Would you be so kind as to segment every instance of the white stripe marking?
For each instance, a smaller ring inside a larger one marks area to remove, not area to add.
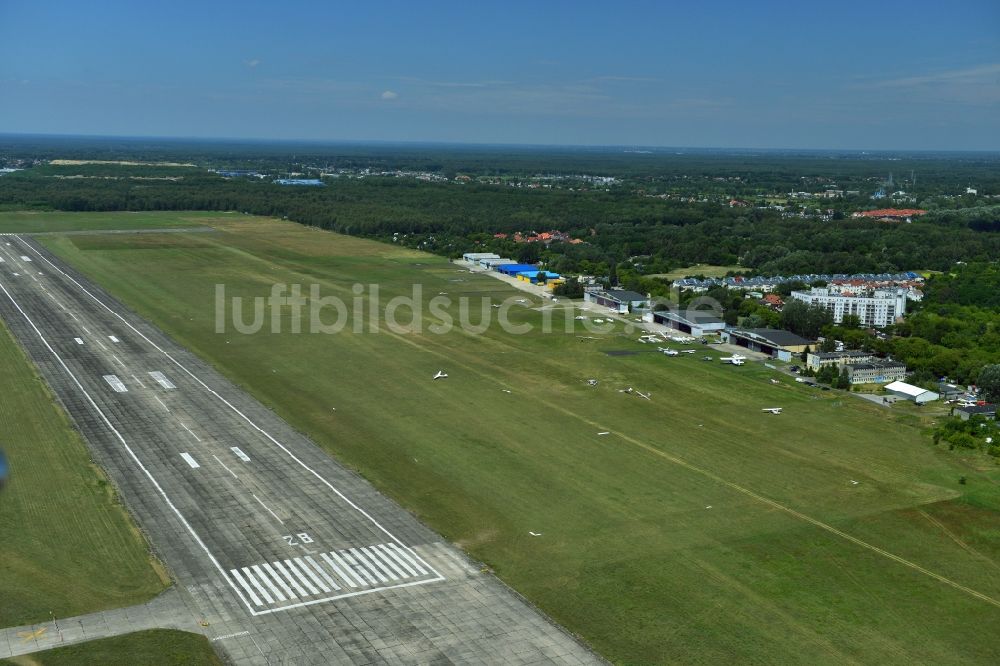
[[[170,412],[169,408],[157,397],[155,395],[154,397],[165,410],[165,411]]]
[[[234,578],[245,590],[254,604],[259,606],[263,604],[254,591],[237,570],[231,568],[230,572]]]
[[[352,572],[357,574],[360,573],[370,584],[374,585],[378,582],[365,567],[347,552],[345,551],[340,551],[340,555],[351,567]]]
[[[22,255],[20,257],[23,261],[28,262],[32,262],[32,259],[26,256]]]
[[[210,642],[214,642],[233,638],[245,636],[249,635],[251,633],[248,631],[243,631],[220,636],[211,639]]]
[[[83,345],[84,343],[84,342],[81,338],[77,337],[73,339],[75,340],[75,342],[79,345]]]
[[[396,554],[388,545],[380,544],[379,548],[380,548],[391,558],[410,573],[413,576],[417,576],[421,575],[405,560]]]
[[[341,588],[328,574],[322,566],[309,555],[303,557],[303,560],[307,562],[334,590],[340,590]]]
[[[113,335],[109,335],[108,337],[111,342],[116,343],[120,342],[118,338],[117,337]]]
[[[141,388],[145,389],[146,388],[144,384],[133,374],[129,376],[131,376]]]
[[[355,558],[362,567],[372,573],[383,583],[387,583],[389,580],[382,572],[380,568],[368,561],[366,556],[356,548],[352,548],[348,550]]]
[[[113,359],[117,362],[124,368],[126,367],[125,365],[117,355],[113,354],[112,353]]]
[[[191,468],[195,469],[200,467],[199,463],[187,452],[183,452],[179,454],[190,466]]]
[[[415,560],[420,558],[409,548],[401,548],[394,544],[388,544],[390,550],[410,563],[419,573],[421,575],[429,573]]]
[[[200,443],[202,441],[186,424],[182,423],[181,422],[182,427],[198,442]]]
[[[287,599],[274,584],[270,577],[262,570],[260,566],[254,565],[250,567],[260,578],[278,601],[283,601]],[[268,565],[264,563],[263,567],[268,567]],[[270,571],[273,575],[273,570]]]
[[[104,375],[103,377],[113,390],[120,393],[128,392],[127,388],[116,375]]]
[[[281,573],[281,574],[302,597],[309,596],[305,591],[289,573],[283,567],[280,562],[276,561],[271,563],[274,568]],[[297,596],[293,593],[282,583],[284,589],[288,590],[290,598],[294,598]],[[266,567],[269,565],[263,565]]]
[[[358,549],[360,555],[362,553],[373,569],[380,571],[392,580],[397,580],[400,578],[392,571],[375,555],[366,547],[362,547]]]
[[[336,557],[332,552],[329,556],[325,553],[320,553],[320,555],[329,566],[333,569],[336,574],[352,588],[358,587],[353,576],[345,572],[338,563],[331,559],[331,556]]]
[[[150,377],[164,388],[169,390],[176,389],[176,387],[163,373],[158,371],[148,373]]]
[[[245,453],[238,447],[231,447],[231,449],[235,455],[245,462],[250,462],[249,456]]]
[[[295,576],[300,581],[310,590],[312,595],[320,594],[320,590],[309,581],[302,573],[291,559],[287,559],[282,562]]]
[[[395,561],[381,550],[384,546],[379,544],[368,549],[373,556],[379,558],[382,562],[386,564],[401,578],[407,578],[411,576],[402,570],[395,562]]]

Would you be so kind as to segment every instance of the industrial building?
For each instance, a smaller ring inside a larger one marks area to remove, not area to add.
[[[527,272],[539,272],[539,267],[532,264],[522,264],[514,263],[512,264],[501,264],[494,267],[495,270],[505,275],[516,277],[518,273]]]
[[[875,327],[884,327],[895,323],[897,319],[903,317],[906,311],[907,290],[899,288],[874,290],[865,294],[848,294],[825,288],[813,288],[809,291],[791,291],[791,297],[811,305],[822,307],[831,312],[834,322],[840,324],[846,315],[854,315],[858,317],[862,326]]]
[[[630,290],[594,290],[585,292],[584,297],[585,302],[595,303],[607,307],[620,313],[627,313],[634,309],[643,309],[649,307],[649,300],[646,296]]]
[[[801,354],[812,342],[795,334],[786,331],[775,329],[728,329],[722,331],[721,335],[724,342],[745,347],[753,351],[764,353],[783,361],[791,361],[793,354]]]
[[[886,391],[897,397],[912,401],[918,404],[923,404],[937,400],[940,396],[936,393],[901,381],[894,381],[884,387]]]
[[[707,312],[695,311],[690,311],[683,313],[665,310],[646,313],[643,318],[647,322],[661,324],[690,335],[700,337],[708,334],[719,333],[724,330],[725,324],[723,320]]]
[[[494,258],[501,258],[497,254],[490,252],[472,252],[468,253],[464,253],[462,257],[465,262],[476,263],[483,259]]]

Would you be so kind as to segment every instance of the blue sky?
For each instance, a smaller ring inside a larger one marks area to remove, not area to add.
[[[936,2],[666,2],[299,2],[40,2],[0,0],[0,132],[339,140],[431,141],[552,144],[865,149],[1000,149],[1000,3],[995,0]]]

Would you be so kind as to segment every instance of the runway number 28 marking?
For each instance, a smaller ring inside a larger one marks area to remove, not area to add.
[[[308,533],[299,533],[294,535],[286,535],[282,537],[288,545],[293,546],[304,544],[310,544],[314,542]]]

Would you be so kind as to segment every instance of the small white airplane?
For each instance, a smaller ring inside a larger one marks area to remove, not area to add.
[[[591,386],[597,386],[598,384],[598,380],[596,379],[589,379],[587,383]]]
[[[693,354],[697,351],[694,349],[685,349],[680,351],[682,352],[681,353],[689,354]]]
[[[773,407],[769,408],[764,408],[760,411],[776,415],[780,415],[783,408],[779,407]]]
[[[448,377],[448,374],[443,372],[444,371],[438,371],[433,377],[434,381],[435,380]]]
[[[780,383],[780,381],[772,378],[769,380],[771,384],[775,385],[779,385]]]
[[[742,356],[737,354],[729,357],[724,357],[720,358],[720,362],[740,366],[744,364],[746,359]]]
[[[601,431],[603,432],[599,432],[596,434],[600,436],[609,435],[610,433],[610,431]]]
[[[529,531],[529,535],[536,537],[542,536],[542,534],[540,533],[536,533],[532,531]]]
[[[679,352],[676,350],[668,348],[658,347],[658,351],[659,351],[666,355],[671,356],[678,356]]]

